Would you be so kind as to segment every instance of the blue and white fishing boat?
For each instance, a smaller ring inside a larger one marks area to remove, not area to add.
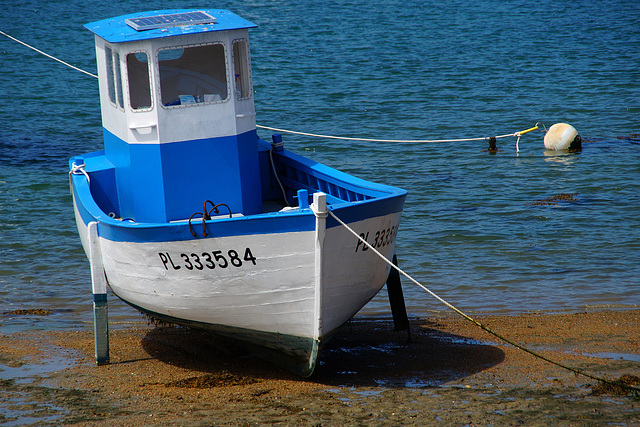
[[[94,280],[104,280],[114,294],[143,313],[168,322],[202,329],[261,348],[273,360],[305,377],[313,373],[322,344],[382,289],[390,268],[330,214],[340,219],[389,259],[394,255],[395,240],[406,194],[404,190],[359,179],[287,151],[276,133],[268,143],[257,135],[250,62],[248,30],[256,25],[228,11],[202,9],[198,10],[163,10],[132,14],[86,24],[86,28],[94,32],[105,150],[70,158],[71,184],[79,235],[90,262]]]

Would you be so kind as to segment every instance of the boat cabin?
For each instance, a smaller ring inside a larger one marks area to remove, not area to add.
[[[165,10],[133,14],[90,23],[84,26],[94,33],[104,137],[104,154],[105,168],[114,171],[111,186],[117,188],[115,196],[104,188],[103,195],[109,199],[118,217],[139,222],[167,222],[188,219],[194,212],[201,211],[205,200],[226,204],[234,214],[248,215],[262,212],[262,201],[254,104],[251,74],[248,31],[254,24],[228,11],[223,10],[202,9],[198,10]]]

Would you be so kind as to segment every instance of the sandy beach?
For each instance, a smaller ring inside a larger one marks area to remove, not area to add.
[[[640,398],[629,393],[602,390],[598,381],[573,373],[506,344],[466,320],[454,317],[411,318],[411,341],[406,332],[395,332],[390,321],[365,317],[352,319],[324,349],[319,368],[311,379],[302,379],[203,333],[181,328],[160,328],[138,324],[110,332],[110,365],[95,366],[92,331],[35,332],[0,335],[0,425],[173,425],[196,426],[223,425],[483,425],[640,425]],[[610,380],[626,377],[633,385],[640,373],[640,310],[624,311],[611,310],[566,314],[536,314],[478,317],[479,321],[512,340],[564,365]]]

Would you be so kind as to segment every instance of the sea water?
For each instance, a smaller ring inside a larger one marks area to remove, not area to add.
[[[287,149],[362,178],[409,190],[397,243],[400,267],[443,298],[463,310],[475,313],[570,312],[601,308],[638,308],[640,300],[640,1],[599,1],[395,0],[372,2],[366,0],[306,2],[260,0],[195,4],[162,0],[153,2],[153,8],[213,7],[232,10],[260,26],[250,31],[257,121],[261,125],[328,135],[417,141],[491,137],[528,129],[536,124],[572,123],[584,139],[581,153],[545,152],[540,131],[522,135],[517,153],[515,137],[498,139],[498,153],[490,154],[487,141],[449,142],[358,142],[283,135]],[[92,302],[89,267],[77,235],[68,183],[68,157],[102,149],[97,81],[0,35],[0,331],[83,328],[91,324]],[[139,0],[100,2],[28,0],[4,4],[0,11],[0,30],[80,68],[95,73],[94,36],[81,26],[87,22],[148,9],[150,3]],[[410,282],[403,280],[409,316],[428,316],[448,309]],[[140,320],[136,312],[112,296],[109,301],[112,322]],[[389,312],[384,290],[361,313],[380,316]],[[51,310],[48,316],[18,316],[13,312],[31,309]],[[260,137],[268,140],[271,132],[259,130]]]

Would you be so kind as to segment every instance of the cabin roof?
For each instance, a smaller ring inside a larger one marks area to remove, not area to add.
[[[257,27],[253,23],[227,10],[215,9],[168,9],[135,13],[93,22],[85,25],[87,29],[108,42],[115,43],[144,40],[190,34],[194,34]],[[158,19],[144,20],[146,24],[153,20],[159,25],[150,25],[151,29],[145,29],[144,23],[136,18],[153,17]],[[212,19],[207,19],[206,15],[212,17],[215,22],[211,23]]]

